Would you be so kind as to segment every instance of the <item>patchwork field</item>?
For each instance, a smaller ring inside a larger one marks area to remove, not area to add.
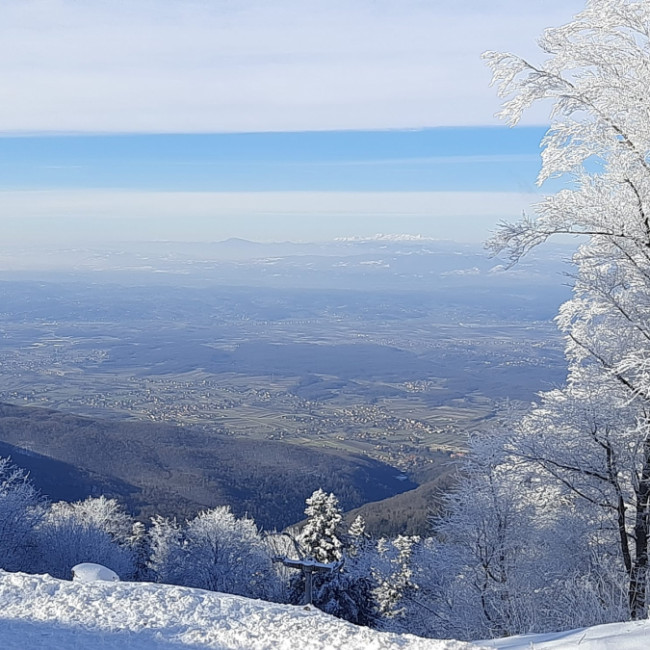
[[[121,251],[99,255],[77,251],[59,260],[61,268],[44,273],[2,272],[0,263],[0,402],[118,422],[179,426],[208,449],[217,436],[256,443],[289,443],[292,447],[370,459],[387,464],[421,485],[442,473],[440,454],[462,452],[469,432],[488,427],[504,406],[526,408],[538,393],[564,381],[565,369],[561,338],[551,320],[567,289],[557,285],[558,258],[537,260],[510,276],[476,250],[456,250],[451,243],[384,241],[311,245],[262,245],[228,248],[228,242],[171,253],[163,243],[148,253]],[[161,472],[174,473],[172,453],[161,467]]]

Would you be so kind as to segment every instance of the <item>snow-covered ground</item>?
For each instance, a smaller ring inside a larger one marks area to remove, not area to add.
[[[50,577],[0,572],[0,647],[4,650],[174,650],[208,648],[226,650],[466,650],[477,647],[454,641],[425,640],[413,636],[381,633],[340,621],[315,609],[280,605],[194,589],[144,583],[95,582],[89,583],[61,581]]]
[[[92,582],[88,583],[61,581],[50,577],[0,572],[0,647],[4,650],[174,650],[209,648],[223,650],[474,650],[487,647],[502,650],[639,650],[650,647],[650,621],[620,623],[567,632],[524,636],[467,644],[459,642],[421,639],[413,636],[381,633],[340,621],[317,610],[270,603],[188,588],[142,583]]]
[[[645,650],[650,648],[650,621],[638,621],[604,625],[564,632],[521,636],[482,642],[479,644],[502,650]]]

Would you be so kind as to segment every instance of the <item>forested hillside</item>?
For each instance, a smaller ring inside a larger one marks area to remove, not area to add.
[[[256,441],[168,425],[131,421],[96,420],[43,409],[0,404],[0,452],[30,471],[36,486],[50,498],[73,500],[102,495],[118,498],[135,514],[145,521],[154,514],[184,518],[195,515],[201,510],[220,505],[229,505],[237,515],[249,514],[265,529],[281,529],[302,519],[305,498],[320,487],[336,493],[347,510],[417,487],[397,469],[378,461],[334,450],[275,441]]]

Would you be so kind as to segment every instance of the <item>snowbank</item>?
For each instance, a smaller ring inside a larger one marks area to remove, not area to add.
[[[87,583],[62,581],[50,577],[0,572],[0,645],[3,650],[84,650],[92,647],[107,650],[174,650],[208,648],[216,650],[473,650],[486,647],[507,650],[640,650],[650,647],[650,621],[618,623],[559,633],[521,636],[469,644],[453,641],[424,640],[414,636],[381,633],[340,621],[317,610],[270,603],[194,589],[157,584],[96,581]]]
[[[574,648],[578,650],[645,650],[650,647],[650,621],[636,621],[603,625],[563,632],[520,636],[481,642],[479,644],[502,650],[570,650]]]
[[[119,581],[119,576],[112,570],[102,565],[94,563],[82,563],[73,567],[72,572],[72,579],[76,582],[91,582],[99,580],[110,581]]]
[[[49,577],[0,572],[0,637],[3,650],[65,650],[95,648],[106,650],[178,650],[185,648],[210,648],[220,650],[467,650],[478,647],[455,641],[427,640],[412,636],[381,633],[340,621],[317,610],[269,603],[194,589],[146,583],[104,582],[74,583]]]

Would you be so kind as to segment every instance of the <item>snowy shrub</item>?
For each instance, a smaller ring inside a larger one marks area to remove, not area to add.
[[[129,515],[123,511],[115,500],[99,497],[73,503],[59,502],[52,504],[47,511],[38,529],[38,542],[40,553],[38,568],[39,572],[46,572],[56,577],[67,579],[71,577],[71,570],[75,565],[86,562],[101,564],[113,570],[123,579],[133,579],[136,573],[136,555],[133,545],[133,523]]]
[[[201,513],[182,527],[175,522],[160,518],[154,519],[151,534],[152,555],[150,566],[155,573],[158,581],[257,598],[272,598],[278,590],[277,577],[267,545],[263,541],[254,522],[247,518],[237,519],[227,507],[219,507]]]
[[[27,477],[25,472],[12,464],[8,458],[0,458],[0,568],[11,571],[32,571],[36,557],[35,550],[34,530],[39,523],[43,515],[43,501]]]

